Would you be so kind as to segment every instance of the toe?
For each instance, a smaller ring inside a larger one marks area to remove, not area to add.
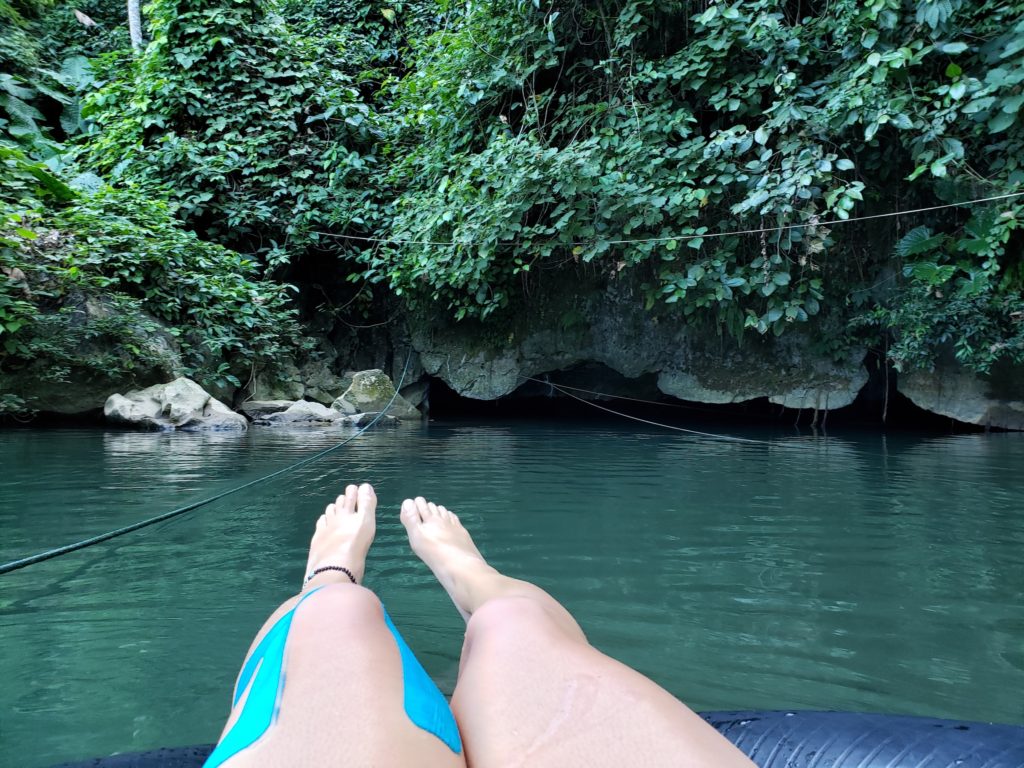
[[[357,499],[358,489],[356,485],[348,485],[345,490],[345,493],[337,506],[337,510],[339,514],[351,514],[355,512]]]
[[[434,517],[439,516],[438,506],[432,502],[427,502],[427,507],[430,512]]]
[[[432,515],[427,502],[422,496],[415,498],[415,504],[421,519],[424,521],[428,520]]]
[[[420,514],[414,501],[410,499],[405,499],[401,506],[400,519],[407,528],[413,526],[417,525],[422,522]]]
[[[319,517],[316,523],[316,530],[319,531],[323,530],[327,523],[326,513]],[[329,510],[334,506],[329,504],[328,508]]]
[[[357,495],[358,509],[360,513],[372,515],[375,510],[377,501],[375,493],[371,485],[364,483],[359,486]]]

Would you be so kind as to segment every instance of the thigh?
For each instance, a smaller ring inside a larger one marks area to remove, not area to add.
[[[628,766],[705,766],[717,768],[750,767],[751,763],[702,719],[651,680],[559,630],[524,600],[518,605],[501,607],[501,614],[488,617],[486,605],[471,619],[458,683],[452,703],[462,735],[470,768],[507,768],[514,765],[535,768],[624,768]]]
[[[366,590],[347,587],[323,590],[297,606],[287,636],[273,723],[255,743],[229,757],[224,763],[227,768],[313,766],[350,768],[355,765],[406,768],[412,764],[429,768],[459,768],[465,765],[464,757],[447,746],[438,736],[413,723],[407,708],[409,676],[404,658],[377,599]],[[250,691],[245,686],[226,729],[227,734],[245,707]]]

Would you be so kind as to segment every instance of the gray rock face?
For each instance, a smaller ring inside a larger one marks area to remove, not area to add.
[[[658,387],[662,392],[684,400],[711,403],[736,403],[764,397],[774,404],[796,409],[830,410],[844,407],[852,403],[869,378],[867,370],[859,362],[863,355],[857,354],[840,364],[808,354],[790,339],[786,343],[774,342],[771,359],[765,359],[763,348],[732,355],[699,359],[686,371],[671,367],[663,369],[658,375]]]
[[[255,423],[261,425],[290,426],[315,426],[332,425],[345,419],[344,415],[319,403],[302,400],[299,400],[284,410],[265,414],[255,418]]]
[[[408,403],[418,409],[422,408],[427,401],[429,392],[429,384],[426,382],[417,382],[403,387],[400,394]]]
[[[324,360],[313,363],[308,363],[300,368],[300,375],[303,386],[303,398],[323,404],[328,406],[344,393],[351,383],[351,379],[335,375]]]
[[[305,390],[299,369],[292,360],[284,360],[275,372],[261,371],[256,375],[253,386],[253,399],[260,401],[284,400],[295,401],[302,398]]]
[[[142,390],[131,391],[124,395],[114,394],[107,399],[104,408],[104,416],[112,423],[152,430],[182,430],[187,431],[210,430],[247,430],[248,423],[244,417],[232,411],[222,403],[211,396],[196,383],[182,376],[171,383],[155,385]]]
[[[349,408],[354,413],[380,412],[387,407],[387,414],[402,420],[414,420],[422,418],[420,412],[400,395],[395,396],[395,388],[390,378],[379,368],[355,373],[352,377],[352,383],[342,396],[332,404],[332,408],[344,412]]]
[[[982,377],[964,369],[954,362],[947,360],[933,371],[917,371],[899,374],[897,380],[897,389],[921,408],[970,424],[1024,432],[1024,366],[1001,364],[994,366],[990,376]]]
[[[795,328],[783,337],[750,337],[741,345],[711,329],[703,330],[687,325],[683,318],[658,317],[645,310],[640,289],[626,282],[612,282],[605,290],[587,292],[586,288],[562,288],[560,293],[533,297],[535,310],[518,318],[513,329],[496,337],[495,330],[471,323],[440,325],[423,322],[411,324],[412,341],[428,374],[440,377],[463,396],[488,400],[509,394],[526,381],[522,378],[597,362],[630,379],[655,373],[660,392],[683,399],[709,403],[730,403],[765,397],[788,407],[834,409],[849,405],[869,378],[858,353],[839,363],[810,351],[809,339]],[[564,307],[575,307],[567,323]]]
[[[256,400],[289,400],[294,401],[302,399],[328,405],[344,393],[351,383],[351,376],[335,374],[339,368],[338,351],[325,336],[319,336],[316,350],[312,353],[314,357],[298,364],[293,359],[281,359],[273,370],[265,369],[258,371],[253,383],[252,398]]]
[[[142,353],[136,357],[145,359],[150,366],[144,369],[137,363],[131,375],[73,367],[61,375],[56,376],[50,362],[42,361],[16,371],[0,371],[0,394],[13,394],[25,401],[27,408],[37,411],[68,415],[85,414],[102,409],[109,393],[169,380],[180,374],[183,366],[175,341],[160,322],[141,312],[125,316],[125,309],[111,306],[101,298],[72,294],[64,299],[64,310],[71,310],[67,317],[68,324],[76,328],[91,328],[117,313],[121,320],[127,320],[133,337],[131,341]],[[100,333],[76,351],[84,357],[95,357],[124,355],[124,339],[112,339]]]

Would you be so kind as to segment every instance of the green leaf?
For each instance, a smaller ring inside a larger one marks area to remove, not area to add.
[[[916,167],[915,169],[907,178],[908,181],[913,181],[919,177],[928,170],[928,165],[923,164]]]
[[[930,253],[941,247],[947,237],[943,234],[932,235],[931,229],[926,226],[918,226],[906,234],[896,245],[894,250],[898,256],[904,259],[923,254]]]
[[[967,43],[961,42],[954,42],[940,45],[938,47],[941,52],[949,54],[956,54],[964,52],[968,49]]]
[[[836,164],[837,169],[842,170],[852,170],[855,166],[851,160],[843,158],[845,159],[837,159]]]
[[[1001,132],[1012,126],[1016,119],[1016,115],[1011,113],[1001,112],[989,120],[987,124],[989,129],[993,132]]]
[[[946,76],[951,79],[959,77],[962,75],[962,68],[955,63],[951,62],[951,63],[947,65],[945,72]]]
[[[1004,98],[1001,111],[1005,113],[1016,113],[1024,102],[1024,93]]]

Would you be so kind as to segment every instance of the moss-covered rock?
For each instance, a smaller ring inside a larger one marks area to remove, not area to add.
[[[382,370],[373,369],[354,373],[352,377],[352,383],[342,396],[331,406],[336,410],[345,412],[353,408],[352,413],[366,413],[379,412],[387,408],[387,413],[399,419],[410,420],[422,418],[420,412],[401,395],[397,395],[392,381]]]

